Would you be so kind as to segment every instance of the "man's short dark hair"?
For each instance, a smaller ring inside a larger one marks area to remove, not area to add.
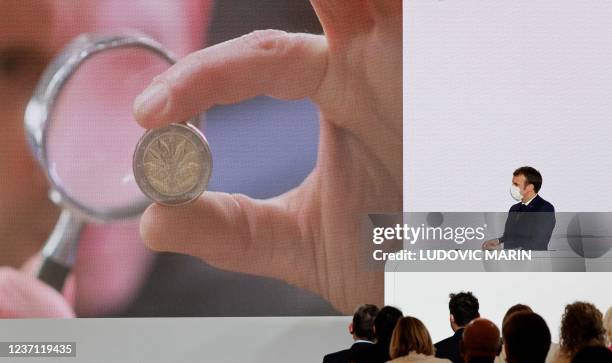
[[[454,318],[455,323],[459,326],[464,326],[474,319],[479,317],[479,303],[477,298],[470,292],[462,292],[455,294],[450,294],[449,309]]]
[[[532,167],[528,166],[524,166],[517,169],[513,172],[513,176],[517,176],[521,175],[525,176],[526,180],[526,185],[533,184],[535,193],[539,192],[542,184],[542,176],[539,171]]]
[[[378,313],[375,318],[374,323],[376,334],[376,340],[384,344],[390,343],[392,334],[395,327],[399,319],[401,319],[403,316],[402,312],[398,309],[392,306],[384,306]]]
[[[539,315],[532,312],[522,311],[511,314],[508,318],[503,327],[503,339],[507,355],[507,361],[510,363],[544,363],[551,345],[551,333],[544,319]]]
[[[358,307],[355,312],[353,316],[352,324],[353,328],[353,333],[356,337],[370,340],[374,341],[374,333],[373,328],[374,320],[379,310],[377,306],[372,304],[365,304]]]

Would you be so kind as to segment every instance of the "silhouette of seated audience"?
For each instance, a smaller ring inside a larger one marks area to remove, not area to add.
[[[385,362],[400,363],[416,362],[425,363],[612,363],[612,307],[607,310],[605,317],[592,303],[578,302],[566,305],[561,321],[559,344],[553,343],[550,330],[545,320],[527,305],[517,304],[509,308],[502,321],[502,339],[499,328],[491,321],[480,317],[478,300],[470,291],[449,295],[450,324],[455,334],[433,345],[427,326],[418,318],[410,316],[403,317],[400,310],[391,306],[386,306],[379,310],[375,305],[366,304],[357,308],[348,329],[354,341],[352,347],[324,356],[323,363],[381,363]]]

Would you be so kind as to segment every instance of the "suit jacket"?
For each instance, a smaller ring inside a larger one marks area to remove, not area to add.
[[[496,358],[497,357],[476,357],[471,359],[466,363],[494,363]]]
[[[461,328],[456,331],[454,335],[439,342],[434,345],[436,350],[435,355],[436,357],[450,360],[453,363],[463,363],[463,358],[460,351],[460,345],[462,338],[464,328]]]
[[[390,360],[389,349],[389,342],[376,342],[378,343],[372,344],[361,351],[360,354],[354,357],[353,363],[384,363]]]
[[[538,194],[526,207],[520,202],[514,205],[510,209],[506,222],[503,236],[499,238],[500,242],[504,243],[504,249],[522,248],[528,250],[547,250],[549,241],[556,222],[553,205],[542,198]]]
[[[327,354],[323,359],[323,363],[351,363],[358,357],[373,345],[373,343],[361,342],[356,342],[348,349],[343,350],[333,353]]]

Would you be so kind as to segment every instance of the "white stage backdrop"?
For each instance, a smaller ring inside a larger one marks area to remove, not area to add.
[[[612,211],[612,40],[612,3],[605,1],[459,1],[415,0],[405,1],[404,44],[404,203],[406,211],[507,211],[512,203],[509,191],[512,170],[523,165],[532,165],[542,172],[544,181],[540,195],[554,204],[558,211]],[[481,300],[483,315],[499,322],[506,309],[516,302],[528,303],[546,318],[556,339],[563,306],[578,299],[593,301],[603,310],[612,305],[611,274],[576,273],[484,274],[386,273],[386,302],[400,307],[406,312],[422,318],[436,340],[448,336],[448,292],[471,289]]]

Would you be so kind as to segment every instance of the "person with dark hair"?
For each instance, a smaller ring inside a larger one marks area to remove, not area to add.
[[[538,314],[524,310],[510,314],[503,324],[503,345],[507,363],[545,363],[551,344],[551,333],[544,319]]]
[[[556,223],[554,206],[538,194],[542,185],[542,176],[535,168],[525,166],[514,170],[510,194],[518,203],[511,206],[506,222],[503,235],[499,238],[485,241],[482,247],[487,250],[500,249],[515,249],[520,248],[528,250],[547,250],[552,233]]]
[[[454,363],[463,363],[463,359],[461,355],[460,346],[463,333],[464,327],[474,319],[479,318],[479,303],[477,298],[470,292],[462,292],[455,294],[450,294],[449,308],[450,312],[450,325],[455,334],[435,344],[436,351],[435,353],[436,357],[449,359]]]
[[[528,305],[522,304],[515,304],[508,309],[505,314],[502,321],[502,331],[507,322],[511,315],[522,312],[527,312],[531,313],[534,311]],[[499,355],[496,359],[496,363],[506,363],[506,357],[504,349],[502,348]],[[503,340],[502,343],[503,346]]]
[[[566,306],[561,322],[560,337],[560,348],[551,361],[555,363],[570,363],[576,354],[584,348],[592,346],[600,346],[605,347],[606,340],[605,335],[606,334],[603,323],[603,314],[593,304],[585,302],[576,302]]]
[[[429,333],[426,327],[419,319],[410,316],[402,318],[398,321],[392,335],[389,353],[392,359],[389,363],[407,363],[411,362],[428,363],[450,363],[449,360],[434,357],[434,347]]]
[[[462,338],[460,342],[460,349],[464,363],[494,363],[496,358],[499,353],[501,347],[500,332],[496,325],[488,319],[478,318],[473,320],[465,327]]]
[[[350,348],[333,353],[328,354],[323,358],[323,363],[349,363],[354,361],[356,357],[360,356],[362,351],[373,345],[375,340],[373,327],[375,318],[379,311],[378,306],[371,304],[365,304],[358,307],[354,313],[352,321],[348,327],[349,332],[352,336],[355,342]]]
[[[523,304],[518,303],[512,306],[507,310],[503,318],[502,323],[502,331],[503,329],[511,315],[517,313],[522,312],[526,312],[533,313],[533,311],[530,306]]]
[[[383,363],[390,360],[389,348],[391,343],[391,338],[397,323],[403,316],[400,310],[391,306],[385,306],[379,311],[374,320],[374,331],[376,339],[376,343],[367,347],[361,351],[359,356],[354,356],[354,363]]]
[[[612,363],[612,351],[606,347],[598,346],[592,346],[584,348],[575,354],[574,358],[572,359],[571,363]]]

